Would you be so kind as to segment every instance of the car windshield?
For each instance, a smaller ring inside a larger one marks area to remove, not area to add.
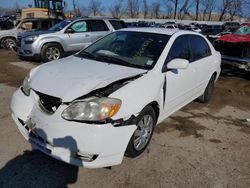
[[[58,23],[52,27],[47,30],[51,31],[60,31],[61,30],[66,26],[72,22],[72,20],[65,20],[63,21],[62,21]]]
[[[250,33],[250,27],[248,26],[244,26],[240,28],[234,32],[234,34],[238,34],[249,35]]]
[[[151,33],[142,32],[124,31],[119,31],[110,34],[96,42],[80,52],[77,56],[98,60],[99,61],[133,67],[144,69],[152,69],[157,61],[168,41],[170,37],[170,35]]]

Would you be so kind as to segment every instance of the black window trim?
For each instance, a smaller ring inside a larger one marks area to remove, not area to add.
[[[204,57],[202,57],[193,61],[192,60],[192,54],[190,40],[188,37],[188,43],[190,56],[189,63],[192,63],[204,58],[206,58],[210,56],[212,56],[212,51],[208,43],[202,36],[194,34],[182,34],[184,35],[177,36],[172,44],[171,48],[169,50],[164,62],[162,69],[162,73],[168,72],[171,69],[167,69],[164,71],[165,64],[166,66],[168,62],[169,63],[171,61],[166,62],[168,56],[171,50],[173,45],[178,38],[184,36],[188,36],[186,37],[193,36],[197,36],[201,38],[205,41],[210,51],[210,55],[208,55]]]

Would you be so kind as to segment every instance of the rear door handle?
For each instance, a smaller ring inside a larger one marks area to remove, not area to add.
[[[86,34],[85,37],[90,37],[90,35],[88,34]]]

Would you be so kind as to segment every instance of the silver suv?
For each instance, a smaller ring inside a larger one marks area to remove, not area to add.
[[[41,59],[46,62],[53,60],[58,59],[69,54],[76,52],[86,47],[100,38],[106,35],[115,30],[120,29],[126,27],[126,24],[121,20],[113,18],[77,18],[79,19],[65,20],[59,23],[52,27],[47,31],[31,32],[27,32],[23,33],[18,36],[17,45],[17,55],[23,57],[37,58]]]
[[[46,30],[56,24],[62,20],[56,19],[30,18],[28,19],[24,19],[18,22],[15,27],[11,29],[1,30],[0,31],[0,47],[7,49],[15,48],[17,35],[23,32],[33,30]]]

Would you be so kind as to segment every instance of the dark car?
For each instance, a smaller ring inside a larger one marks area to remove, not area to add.
[[[220,37],[215,41],[214,45],[216,50],[220,52],[222,56],[222,64],[228,66],[236,68],[244,71],[250,73],[250,23],[244,26],[243,26],[231,34],[224,35]]]

